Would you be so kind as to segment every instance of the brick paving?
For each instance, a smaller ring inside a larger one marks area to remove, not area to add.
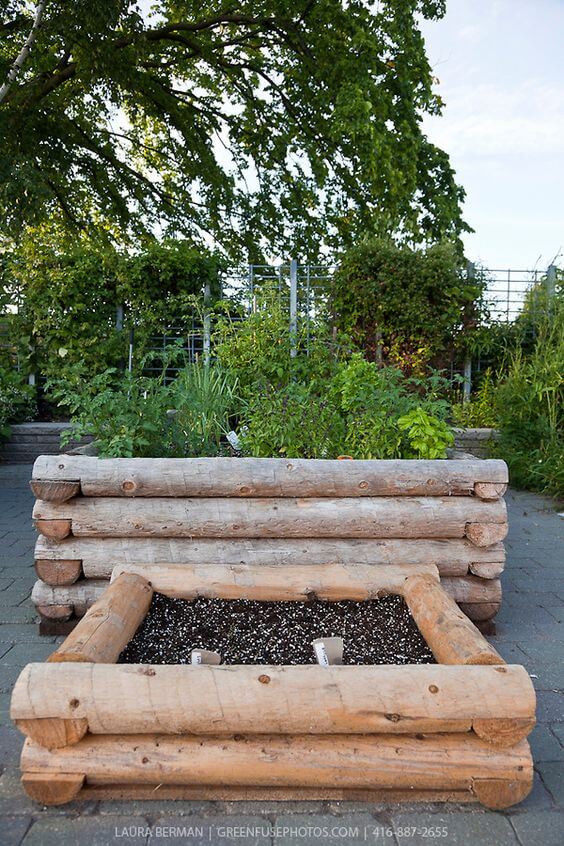
[[[564,655],[563,643],[564,589],[563,521],[552,501],[529,493],[509,492],[507,499],[510,518],[507,567],[503,576],[504,600],[498,619],[498,634],[491,640],[507,661],[524,664],[533,679],[538,698],[538,724],[530,737],[536,769],[533,793],[518,807],[502,813],[466,806],[422,805],[372,805],[328,802],[258,803],[135,801],[73,803],[59,808],[42,808],[27,800],[19,784],[18,759],[22,738],[9,721],[9,697],[12,684],[25,663],[44,659],[57,639],[38,637],[29,595],[34,580],[33,561],[34,532],[30,517],[33,500],[28,484],[32,467],[24,465],[0,465],[0,773],[0,846],[42,846],[140,844],[248,846],[267,844],[274,846],[372,843],[416,846],[434,840],[449,846],[562,846],[564,839]]]

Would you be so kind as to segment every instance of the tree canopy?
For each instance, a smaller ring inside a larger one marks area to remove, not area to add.
[[[0,232],[14,238],[23,228],[61,214],[72,227],[86,229],[110,224],[132,238],[148,231],[182,234],[197,243],[213,241],[228,253],[256,259],[264,245],[312,259],[321,246],[344,247],[359,233],[394,234],[416,243],[456,237],[464,230],[460,207],[463,197],[446,154],[423,135],[421,117],[441,110],[419,25],[421,17],[436,18],[444,14],[444,0],[347,0],[254,0],[250,2],[161,0],[150,13],[146,4],[116,0],[50,0],[32,5],[24,0],[0,0],[0,84],[4,84],[0,113]]]

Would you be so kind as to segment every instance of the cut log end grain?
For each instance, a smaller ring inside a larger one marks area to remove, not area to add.
[[[507,484],[503,483],[481,482],[476,482],[474,486],[474,492],[477,497],[486,501],[499,499],[504,496],[507,489]]]
[[[483,623],[491,621],[497,614],[501,606],[501,600],[494,602],[459,602],[458,604],[460,609],[463,614],[475,623]]]
[[[478,547],[489,547],[504,540],[508,531],[508,526],[507,522],[497,523],[473,523],[471,522],[466,524],[465,534],[468,539]]]
[[[38,576],[42,581],[49,585],[62,585],[62,586],[74,584],[82,575],[82,559],[61,559],[57,560],[40,558],[35,560],[35,569]]]
[[[80,481],[60,481],[32,479],[30,483],[31,490],[38,499],[55,503],[64,503],[80,493]]]
[[[43,535],[53,540],[62,540],[67,537],[72,533],[72,519],[51,519],[35,518],[34,524],[37,531]]]
[[[473,783],[473,791],[481,804],[492,810],[502,810],[517,804],[525,799],[532,790],[534,773],[532,766],[526,772],[526,778],[515,780],[483,779],[475,779]]]
[[[33,800],[41,805],[50,806],[65,804],[77,798],[85,781],[85,776],[79,774],[28,772],[24,772],[20,780],[27,795]]]
[[[473,730],[481,739],[500,747],[509,747],[513,746],[530,734],[536,723],[534,715],[528,718],[516,719],[505,718],[479,719],[473,721]]]
[[[72,605],[55,604],[49,605],[42,605],[40,604],[35,606],[36,610],[43,619],[51,621],[66,622],[72,616],[74,609]]]
[[[19,730],[26,736],[47,749],[56,749],[76,744],[85,736],[88,730],[88,723],[86,718],[71,719],[51,718],[36,718],[32,719],[15,719],[14,721]]]
[[[504,569],[504,562],[473,562],[469,564],[469,569],[470,573],[484,579],[495,579],[500,576]]]

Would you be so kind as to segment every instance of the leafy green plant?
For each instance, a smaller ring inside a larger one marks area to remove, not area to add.
[[[540,325],[533,352],[528,356],[520,348],[512,353],[505,368],[505,374],[498,385],[496,406],[501,428],[501,435],[496,451],[508,462],[511,482],[516,486],[561,496],[564,492],[564,297],[555,298],[553,313]]]
[[[16,371],[9,367],[0,367],[0,440],[8,438],[10,434],[10,424],[23,422],[34,419],[36,412],[35,389],[24,382],[22,376]]]
[[[452,417],[454,424],[461,427],[482,428],[495,428],[500,424],[497,409],[497,386],[490,367],[485,372],[476,391],[465,404],[460,400],[452,406]]]
[[[454,437],[452,432],[445,422],[431,415],[421,407],[417,407],[396,420],[398,428],[405,433],[409,445],[410,455],[404,449],[404,457],[409,458],[436,459],[446,457],[446,449],[454,444]]]

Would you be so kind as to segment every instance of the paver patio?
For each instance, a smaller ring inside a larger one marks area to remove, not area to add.
[[[378,844],[425,844],[432,840],[451,846],[561,846],[564,842],[564,551],[563,536],[564,522],[552,500],[528,493],[510,491],[507,496],[510,525],[507,566],[502,578],[504,597],[493,643],[507,662],[524,664],[532,677],[538,696],[537,725],[530,738],[536,770],[534,791],[522,804],[506,812],[493,812],[472,806],[416,805],[369,805],[346,802],[241,803],[215,802],[89,802],[42,809],[27,799],[19,784],[18,760],[23,738],[9,721],[10,690],[22,667],[30,661],[42,661],[54,648],[55,638],[39,638],[29,595],[34,581],[33,554],[35,535],[30,516],[34,498],[28,486],[31,465],[0,465],[0,844],[4,846],[45,846],[127,844],[213,844],[249,846],[270,844],[274,846],[371,843]]]

